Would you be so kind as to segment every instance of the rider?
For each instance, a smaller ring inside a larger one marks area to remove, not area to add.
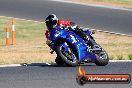
[[[72,30],[83,39],[85,39],[83,40],[87,43],[86,44],[91,46],[92,48],[92,44],[89,39],[89,38],[85,33],[83,30],[84,29],[78,26],[73,22],[67,21],[65,21],[58,19],[56,15],[54,14],[49,15],[47,18],[46,16],[45,22],[48,29],[48,30],[52,30],[54,28],[58,26],[62,27],[66,29]],[[48,36],[48,32],[47,30],[45,34],[46,36],[47,38]]]

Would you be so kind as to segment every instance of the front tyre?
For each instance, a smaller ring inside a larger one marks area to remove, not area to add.
[[[60,58],[62,57],[57,56],[55,60],[56,64],[59,65],[63,65],[64,63],[64,61]]]
[[[59,57],[61,57],[61,58],[65,63],[67,66],[77,66],[78,62],[77,58],[75,54],[76,53],[74,53],[72,48],[70,48],[70,45],[69,45],[65,42],[69,50],[67,51],[64,50],[66,49],[62,46],[57,46],[56,48],[56,52]]]

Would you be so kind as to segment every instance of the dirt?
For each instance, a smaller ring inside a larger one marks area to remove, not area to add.
[[[119,7],[128,8],[132,8],[132,4],[127,3],[123,3],[122,1],[122,3],[118,2],[117,3],[113,2],[101,2],[94,0],[73,0],[73,2],[76,2],[81,3],[79,2],[83,3],[87,4],[85,3],[89,4],[93,4],[102,5],[110,6]]]

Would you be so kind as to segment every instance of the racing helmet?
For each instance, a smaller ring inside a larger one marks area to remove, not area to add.
[[[47,18],[46,16],[45,22],[48,29],[48,30],[52,30],[53,28],[57,26],[58,19],[56,15],[54,14],[49,15]]]

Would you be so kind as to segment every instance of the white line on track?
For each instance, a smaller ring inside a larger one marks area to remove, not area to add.
[[[31,22],[41,23],[45,23],[41,21],[39,21],[31,20],[19,18],[12,17],[0,16],[1,17],[5,17],[11,19],[13,18],[17,20],[30,21],[28,22],[32,21]]]
[[[9,64],[5,65],[0,65],[0,67],[18,67],[22,65],[20,64]]]
[[[24,65],[18,64],[8,64],[6,65],[0,65],[0,67],[16,67],[25,66],[29,66],[25,64]],[[131,62],[132,64],[132,60],[111,60],[108,62],[115,62],[113,63],[120,62]],[[53,65],[50,63],[49,63],[43,63],[49,66]]]
[[[108,62],[132,62],[132,60],[111,60]]]

